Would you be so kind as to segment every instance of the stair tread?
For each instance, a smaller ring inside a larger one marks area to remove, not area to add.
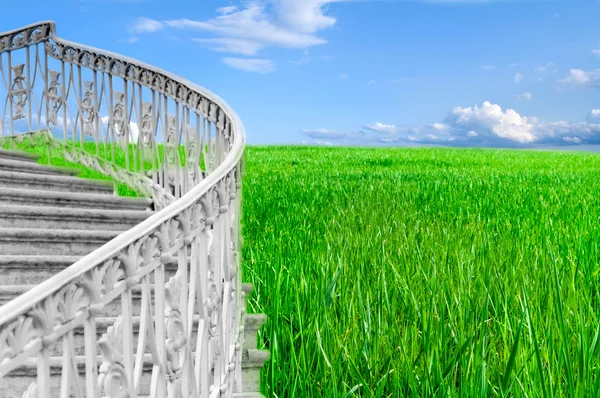
[[[62,192],[47,190],[38,190],[23,188],[6,188],[0,189],[0,198],[31,199],[39,199],[48,202],[56,201],[61,202],[73,202],[97,204],[97,208],[103,208],[100,204],[109,204],[127,206],[146,207],[151,205],[152,201],[147,198],[122,197],[118,196],[95,193],[75,192]],[[75,205],[73,208],[77,208]]]
[[[109,180],[99,180],[85,179],[72,176],[41,174],[37,174],[24,172],[8,171],[0,170],[0,178],[5,179],[19,179],[37,182],[42,182],[65,183],[63,184],[73,183],[77,185],[104,187],[112,190],[113,182]]]
[[[16,172],[24,172],[33,173],[37,172],[44,173],[54,173],[75,176],[81,173],[81,170],[73,168],[39,164],[31,161],[32,160],[23,160],[11,158],[4,158],[0,155],[0,168],[4,171],[9,171],[14,168]]]
[[[72,263],[76,262],[84,256],[57,255],[0,255],[0,265],[4,264],[17,262],[24,263],[29,263],[34,264],[42,262],[47,263],[66,263],[70,262]]]
[[[78,238],[113,238],[124,232],[122,231],[88,230],[62,229],[51,229],[29,228],[0,228],[0,238],[5,237],[35,238],[40,237],[69,238],[75,237]]]
[[[149,217],[153,213],[142,210],[128,210],[106,209],[82,208],[69,208],[53,206],[9,205],[0,207],[0,216],[10,216],[14,217],[21,216],[65,217],[75,218],[84,217],[104,219],[119,218],[124,219],[137,220],[141,221]]]
[[[27,161],[33,162],[37,161],[41,158],[41,154],[19,151],[12,150],[0,148],[0,158],[12,158]]]

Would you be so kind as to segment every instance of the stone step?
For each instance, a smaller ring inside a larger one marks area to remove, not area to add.
[[[142,210],[149,209],[152,204],[151,199],[139,198],[120,197],[113,195],[90,193],[46,191],[37,191],[32,189],[12,188],[2,188],[0,191],[0,206],[9,205],[11,204],[77,208],[116,209],[127,210]]]
[[[128,210],[96,209],[75,209],[62,207],[18,206],[9,205],[0,207],[0,228],[45,228],[91,230],[102,230],[125,231],[138,224],[153,214],[152,212]]]
[[[112,194],[114,190],[112,181],[83,179],[71,176],[39,174],[28,173],[0,170],[0,187],[7,188],[23,188],[35,190],[45,190],[63,192],[75,192],[98,193]]]
[[[76,262],[82,258],[82,256],[64,256],[42,255],[0,255],[0,285],[33,285],[38,284],[48,279]],[[178,268],[177,258],[174,258],[172,262],[165,265],[166,280],[175,275]]]
[[[30,255],[85,255],[93,251],[122,233],[122,231],[92,231],[61,229],[6,228],[5,228],[0,228],[0,253],[4,255],[15,255],[19,254]]]
[[[33,285],[38,284],[48,279],[78,261],[83,256],[61,256],[39,255],[0,255],[0,285]]]
[[[7,159],[0,156],[0,170],[5,171],[21,172],[26,173],[57,175],[70,175],[75,176],[81,173],[80,170],[73,168],[61,167],[38,164],[28,160]]]
[[[11,150],[0,148],[0,158],[32,162],[35,163],[41,158],[41,154],[26,152]]]

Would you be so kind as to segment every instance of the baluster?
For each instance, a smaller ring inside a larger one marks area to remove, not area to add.
[[[152,293],[149,279],[151,275],[146,275],[142,280],[142,300],[140,314],[140,322],[138,332],[138,343],[136,352],[136,356],[134,372],[134,387],[137,392],[140,386],[143,369],[146,341],[150,326],[151,328],[152,319],[150,309],[150,300]],[[151,341],[151,345],[152,347],[156,341]],[[153,359],[157,353],[153,352]]]
[[[126,170],[131,170],[130,163],[129,149],[130,123],[128,108],[128,84],[127,80],[123,77],[123,116],[124,120],[123,129],[124,148],[126,165]],[[122,72],[125,73],[125,71]]]
[[[179,311],[180,311],[184,328],[185,337],[187,341],[185,346],[180,349],[184,352],[184,359],[182,376],[182,390],[183,396],[189,396],[190,390],[190,379],[191,377],[187,363],[191,360],[188,349],[191,343],[191,334],[190,329],[187,328],[188,324],[188,302],[189,298],[188,271],[188,265],[187,248],[185,242],[188,238],[184,237],[184,243],[178,251],[178,270],[181,274],[180,277],[181,289],[179,298],[180,306]]]
[[[108,126],[109,138],[111,149],[111,160],[116,163],[115,150],[116,141],[114,129],[113,114],[113,86],[112,75],[109,73],[107,73],[108,81],[107,100],[108,98]]]
[[[145,122],[144,117],[146,116],[143,110],[143,86],[140,84],[137,85],[138,91],[138,111],[136,119],[137,124],[138,128],[137,149],[139,152],[139,171],[141,175],[145,175],[145,159],[144,155],[145,147],[143,134],[144,124]]]
[[[171,261],[168,255],[163,254],[164,261],[155,269],[155,286],[154,290],[155,302],[154,322],[156,331],[155,340],[159,362],[154,364],[152,378],[152,391],[156,392],[155,397],[164,397],[165,393],[166,377],[165,371],[166,367],[166,355],[165,340],[166,338],[164,318],[165,314],[165,299],[164,295],[165,277],[165,263]],[[162,249],[166,251],[167,247]]]
[[[98,379],[97,348],[97,333],[96,326],[95,311],[90,311],[90,316],[84,320],[85,355],[86,371],[86,398],[99,398],[99,391],[97,387]]]
[[[14,99],[12,93],[11,94],[13,81],[12,74],[12,52],[7,50],[8,73],[8,84],[7,89],[8,93],[8,97],[10,100],[9,110],[10,114],[9,125],[10,123],[10,134],[8,135],[14,136],[14,113],[13,115]]]
[[[97,71],[94,70],[93,73],[94,100],[94,121],[95,129],[96,135],[95,133],[96,152],[96,156],[100,156],[100,137],[101,127],[100,122],[101,124],[100,115],[100,97],[98,81],[97,75]]]
[[[38,352],[37,359],[37,378],[38,394],[38,398],[47,398],[51,396],[50,384],[49,357],[48,347],[44,347]]]
[[[197,383],[197,387],[201,397],[208,397],[210,382],[210,369],[209,342],[210,337],[209,332],[211,317],[211,298],[208,291],[208,253],[207,246],[208,242],[207,231],[209,221],[207,221],[206,225],[197,238],[197,262],[192,262],[192,266],[196,268],[198,273],[198,283],[197,290],[200,320],[199,320],[196,349],[195,374],[198,375]],[[205,209],[206,219],[209,220],[210,216]]]
[[[137,396],[137,392],[134,387],[134,368],[133,357],[134,353],[133,348],[133,328],[132,321],[133,317],[132,304],[132,288],[134,284],[129,282],[131,277],[126,280],[127,286],[126,290],[121,295],[121,308],[123,319],[123,354],[124,366],[128,380],[130,384],[128,387],[133,391],[134,397]]]

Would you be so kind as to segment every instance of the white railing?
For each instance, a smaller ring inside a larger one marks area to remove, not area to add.
[[[27,366],[36,370],[36,380],[27,391],[14,393],[20,397],[137,397],[148,381],[152,397],[205,397],[230,396],[241,391],[241,329],[240,216],[241,172],[245,135],[240,120],[224,101],[205,89],[162,70],[119,55],[63,40],[56,36],[54,22],[44,22],[0,34],[0,113],[0,142],[47,146],[50,157],[58,154],[75,163],[94,169],[154,200],[156,211],[152,216],[53,277],[0,308],[0,384],[14,372]],[[119,316],[99,339],[97,323],[117,307]],[[75,346],[74,333],[83,329],[84,353]],[[167,267],[176,269],[174,276],[168,278]],[[60,384],[54,382],[59,368]]]

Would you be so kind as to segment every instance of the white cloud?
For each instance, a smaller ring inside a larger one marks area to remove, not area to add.
[[[263,47],[261,43],[242,39],[232,38],[194,38],[193,41],[202,44],[207,44],[210,49],[214,51],[232,53],[246,55],[256,55]]]
[[[497,66],[490,65],[483,65],[482,68],[488,70],[497,68],[495,67]]]
[[[513,95],[509,98],[512,100],[520,100],[529,101],[531,100],[533,96],[531,92],[525,92],[525,93]]]
[[[130,44],[137,43],[135,42],[139,41],[139,38],[134,36],[132,36],[127,39],[120,39],[117,41],[122,42],[126,42]]]
[[[571,69],[568,74],[565,78],[559,80],[560,84],[571,86],[600,86],[600,69],[593,70],[589,71],[585,71],[580,69]]]
[[[448,117],[448,122],[454,126],[462,128],[468,131],[487,131],[489,135],[521,143],[529,143],[535,141],[535,136],[533,132],[533,126],[529,120],[525,117],[521,117],[517,112],[512,109],[502,110],[500,106],[486,101],[480,107],[478,106],[463,108],[459,106],[455,107]]]
[[[332,146],[333,144],[329,141],[317,140],[314,142],[318,145],[327,146]]]
[[[370,80],[369,80],[367,84],[368,85],[372,85],[376,83],[376,80],[372,80],[374,79]]]
[[[539,65],[538,67],[534,68],[534,71],[539,74],[542,74],[548,72],[557,72],[559,71],[555,68],[554,63],[550,62],[548,62],[545,66],[543,65]]]
[[[195,40],[200,43],[208,44],[210,48],[216,51],[224,51],[241,54],[254,55],[264,48],[269,46],[306,49],[306,48],[328,42],[315,34],[319,31],[334,26],[336,22],[335,18],[324,14],[323,8],[328,4],[339,0],[265,0],[260,2],[254,1],[246,3],[241,10],[234,6],[218,8],[217,12],[221,15],[202,21],[186,19],[169,20],[156,23],[176,29],[202,31],[214,34],[217,38],[199,38]]]
[[[224,15],[230,14],[235,12],[239,10],[238,9],[237,6],[227,6],[219,8],[218,7],[217,11],[219,14]]]
[[[398,130],[397,129],[395,125],[387,125],[380,122],[376,122],[375,124],[369,124],[363,127],[365,128],[365,129],[380,133],[384,133],[389,134],[394,133]]]
[[[581,144],[582,141],[581,140],[579,137],[563,137],[563,140],[566,142],[568,142],[576,144]]]
[[[349,75],[345,74],[340,74],[338,79],[341,80],[345,80],[349,78]]]
[[[250,72],[263,73],[267,73],[271,72],[275,70],[275,65],[272,60],[260,59],[236,58],[229,57],[222,60],[227,65],[233,68],[241,70]]]
[[[519,83],[522,80],[523,76],[521,73],[516,73],[515,78],[514,76],[514,81],[515,83]]]
[[[592,50],[592,53],[596,55],[600,56],[600,48]]]
[[[600,123],[600,109],[592,109],[588,115],[587,115],[586,119],[588,123]]]
[[[148,33],[155,32],[162,29],[165,26],[159,21],[143,17],[139,17],[141,18],[137,18],[133,25],[129,27],[130,32],[143,33]]]
[[[430,126],[432,127],[436,130],[441,131],[445,131],[449,129],[450,127],[449,125],[442,123],[434,123]]]
[[[595,109],[590,112],[586,122],[570,123],[564,121],[542,122],[536,118],[523,116],[512,109],[502,109],[499,105],[485,102],[479,106],[467,107],[456,106],[442,122],[416,127],[401,126],[379,122],[365,125],[359,132],[347,132],[336,130],[306,130],[302,132],[311,138],[327,140],[336,144],[351,145],[398,145],[429,144],[461,146],[475,145],[480,146],[511,146],[526,147],[535,144],[557,145],[572,144],[600,144],[600,109]]]
[[[329,3],[335,2],[331,0],[272,0],[277,18],[282,24],[296,31],[306,33],[314,33],[320,30],[331,27],[336,23],[336,19],[332,17],[323,14],[323,7]]]
[[[553,15],[553,18],[556,19],[560,18],[561,14],[557,12],[556,11]]]

